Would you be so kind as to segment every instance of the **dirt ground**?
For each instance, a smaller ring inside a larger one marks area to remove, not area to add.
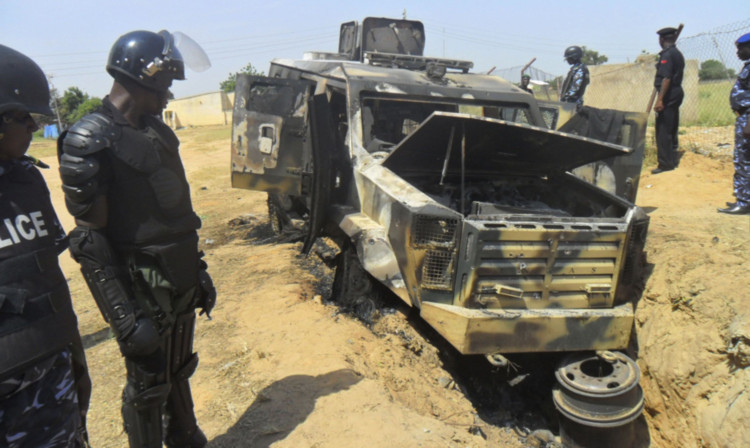
[[[178,130],[196,210],[203,220],[201,245],[220,296],[212,320],[199,317],[195,345],[202,361],[192,380],[197,416],[213,447],[491,447],[531,446],[521,419],[498,404],[490,420],[466,394],[466,385],[450,370],[433,339],[427,340],[403,309],[385,315],[373,329],[340,311],[324,297],[331,270],[299,255],[299,243],[279,241],[269,230],[264,194],[229,187],[229,127]],[[636,329],[651,447],[750,447],[750,430],[743,420],[750,412],[749,388],[750,340],[748,285],[750,218],[717,214],[716,207],[731,199],[732,160],[709,152],[684,154],[679,169],[652,177],[645,166],[637,201],[652,216],[647,246],[649,268],[644,295],[638,305]],[[94,448],[127,446],[119,411],[125,371],[117,349],[72,259],[63,254],[63,267],[69,279],[94,385],[88,426]],[[67,230],[73,225],[64,208],[54,156],[42,158],[53,167],[45,172],[56,207]],[[30,153],[50,154],[51,142],[34,142]],[[731,142],[732,136],[721,134],[720,140]]]

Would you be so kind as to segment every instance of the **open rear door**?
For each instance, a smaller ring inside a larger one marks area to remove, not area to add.
[[[236,84],[233,118],[231,168],[232,187],[263,191],[294,196],[308,195],[312,168],[311,149],[308,128],[305,124],[308,117],[308,100],[312,90],[313,83],[309,81],[239,75]]]

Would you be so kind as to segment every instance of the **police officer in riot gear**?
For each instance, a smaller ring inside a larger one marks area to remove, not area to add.
[[[58,255],[67,248],[67,239],[50,201],[49,189],[36,166],[49,167],[25,154],[38,127],[31,113],[51,115],[49,89],[45,74],[31,59],[12,49],[0,44],[0,447],[82,447],[87,445],[85,422],[91,388],[85,357],[66,279],[59,266]]]
[[[589,71],[586,65],[582,63],[583,52],[582,48],[577,46],[569,46],[564,53],[564,57],[566,61],[571,67],[563,83],[560,98],[560,102],[570,102],[576,104],[576,111],[579,111],[583,106],[583,98],[586,88],[590,81]]]
[[[659,43],[662,48],[656,66],[656,72],[654,86],[658,93],[654,107],[656,113],[655,128],[658,165],[656,169],[652,170],[652,174],[657,174],[675,169],[678,165],[677,152],[677,139],[679,123],[679,108],[684,98],[684,92],[681,86],[685,64],[684,57],[675,45],[678,35],[678,29],[671,27],[658,30]]]
[[[78,263],[104,319],[110,324],[125,360],[127,379],[123,393],[122,414],[131,447],[161,447],[163,442],[170,447],[204,447],[207,442],[195,419],[189,381],[198,364],[197,354],[193,352],[195,309],[200,306],[208,315],[215,302],[216,294],[198,250],[198,230],[202,224],[192,207],[189,189],[178,150],[179,142],[174,133],[158,118],[166,105],[172,80],[185,80],[183,52],[193,51],[207,65],[205,54],[191,39],[181,33],[134,31],[121,36],[112,47],[106,69],[114,79],[112,88],[101,109],[83,118],[59,138],[60,171],[68,210],[75,217],[77,226],[70,234],[71,253]]]
[[[719,208],[718,212],[734,215],[750,215],[750,33],[746,33],[736,40],[737,57],[745,63],[730,94],[730,106],[737,116],[735,124],[735,137],[734,160],[735,173],[733,179],[735,202],[727,204],[727,208]]]

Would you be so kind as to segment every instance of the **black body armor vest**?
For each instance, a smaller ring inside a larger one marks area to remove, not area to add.
[[[59,266],[58,253],[64,250],[64,233],[53,210],[46,185],[40,173],[30,162],[24,161],[0,162],[0,379],[62,349],[78,339],[77,325],[66,280]]]
[[[113,117],[113,107],[105,101],[105,108],[82,119],[62,137],[61,154],[61,171],[67,198],[72,214],[76,208],[87,209],[86,204],[81,202],[81,198],[94,201],[96,194],[78,194],[93,185],[102,193],[106,192],[108,215],[106,234],[110,244],[124,256],[135,253],[145,253],[157,258],[167,277],[181,293],[196,285],[199,264],[197,230],[202,224],[193,210],[187,181],[178,149],[179,141],[170,128],[156,118],[146,116],[144,129],[136,129],[126,124],[117,123]],[[82,177],[94,179],[74,189],[73,182],[66,180],[65,166],[81,160],[78,164]],[[86,159],[95,158],[94,163],[86,164]]]
[[[109,216],[108,221],[108,233],[115,246],[140,246],[156,243],[170,242],[186,234],[193,233],[200,227],[200,221],[192,208],[189,189],[178,150],[178,140],[171,130],[164,124],[154,119],[145,130],[137,130],[130,127],[122,127],[122,138],[104,152],[109,156],[112,177],[109,184],[108,197]]]

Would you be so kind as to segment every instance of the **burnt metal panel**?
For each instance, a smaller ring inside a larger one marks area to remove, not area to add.
[[[231,166],[232,172],[232,186],[242,188],[294,195],[303,194],[303,177],[310,168],[310,151],[306,127],[307,99],[313,83],[309,81],[239,75],[237,79],[233,117],[232,150]]]
[[[438,172],[442,171],[447,154],[448,159],[447,172],[455,174],[461,172],[463,139],[465,138],[465,169],[467,173],[478,173],[512,175],[533,175],[542,176],[561,171],[565,171],[593,161],[621,154],[628,154],[631,150],[625,147],[549,130],[500,120],[448,112],[435,112],[411,134],[396,146],[383,165],[397,173],[406,171]],[[447,148],[452,128],[457,136],[452,141],[454,147],[449,152]]]
[[[338,54],[345,55],[351,60],[359,60],[360,56],[360,46],[358,30],[360,29],[357,21],[349,21],[341,24],[340,31]]]
[[[533,220],[519,221],[498,220],[494,222],[468,220],[464,222],[458,273],[462,287],[460,299],[456,304],[470,308],[511,309],[600,308],[612,306],[624,253],[628,227],[626,223],[605,223],[568,221],[556,223],[554,228]]]
[[[610,157],[593,163],[587,171],[575,172],[575,174],[631,202],[635,202],[644,155],[647,114],[636,112],[627,112],[605,109],[592,108],[587,106],[559,128],[560,131],[620,145],[631,148],[632,152],[627,157]],[[607,176],[613,178],[608,181]]]
[[[363,20],[362,27],[362,52],[368,52],[391,53],[409,55],[422,56],[425,43],[424,25],[418,21],[368,17]]]
[[[633,307],[630,303],[607,309],[589,310],[563,310],[557,309],[535,310],[487,310],[467,309],[450,305],[424,302],[420,315],[462,354],[514,353],[620,349],[627,346],[633,324]]]

